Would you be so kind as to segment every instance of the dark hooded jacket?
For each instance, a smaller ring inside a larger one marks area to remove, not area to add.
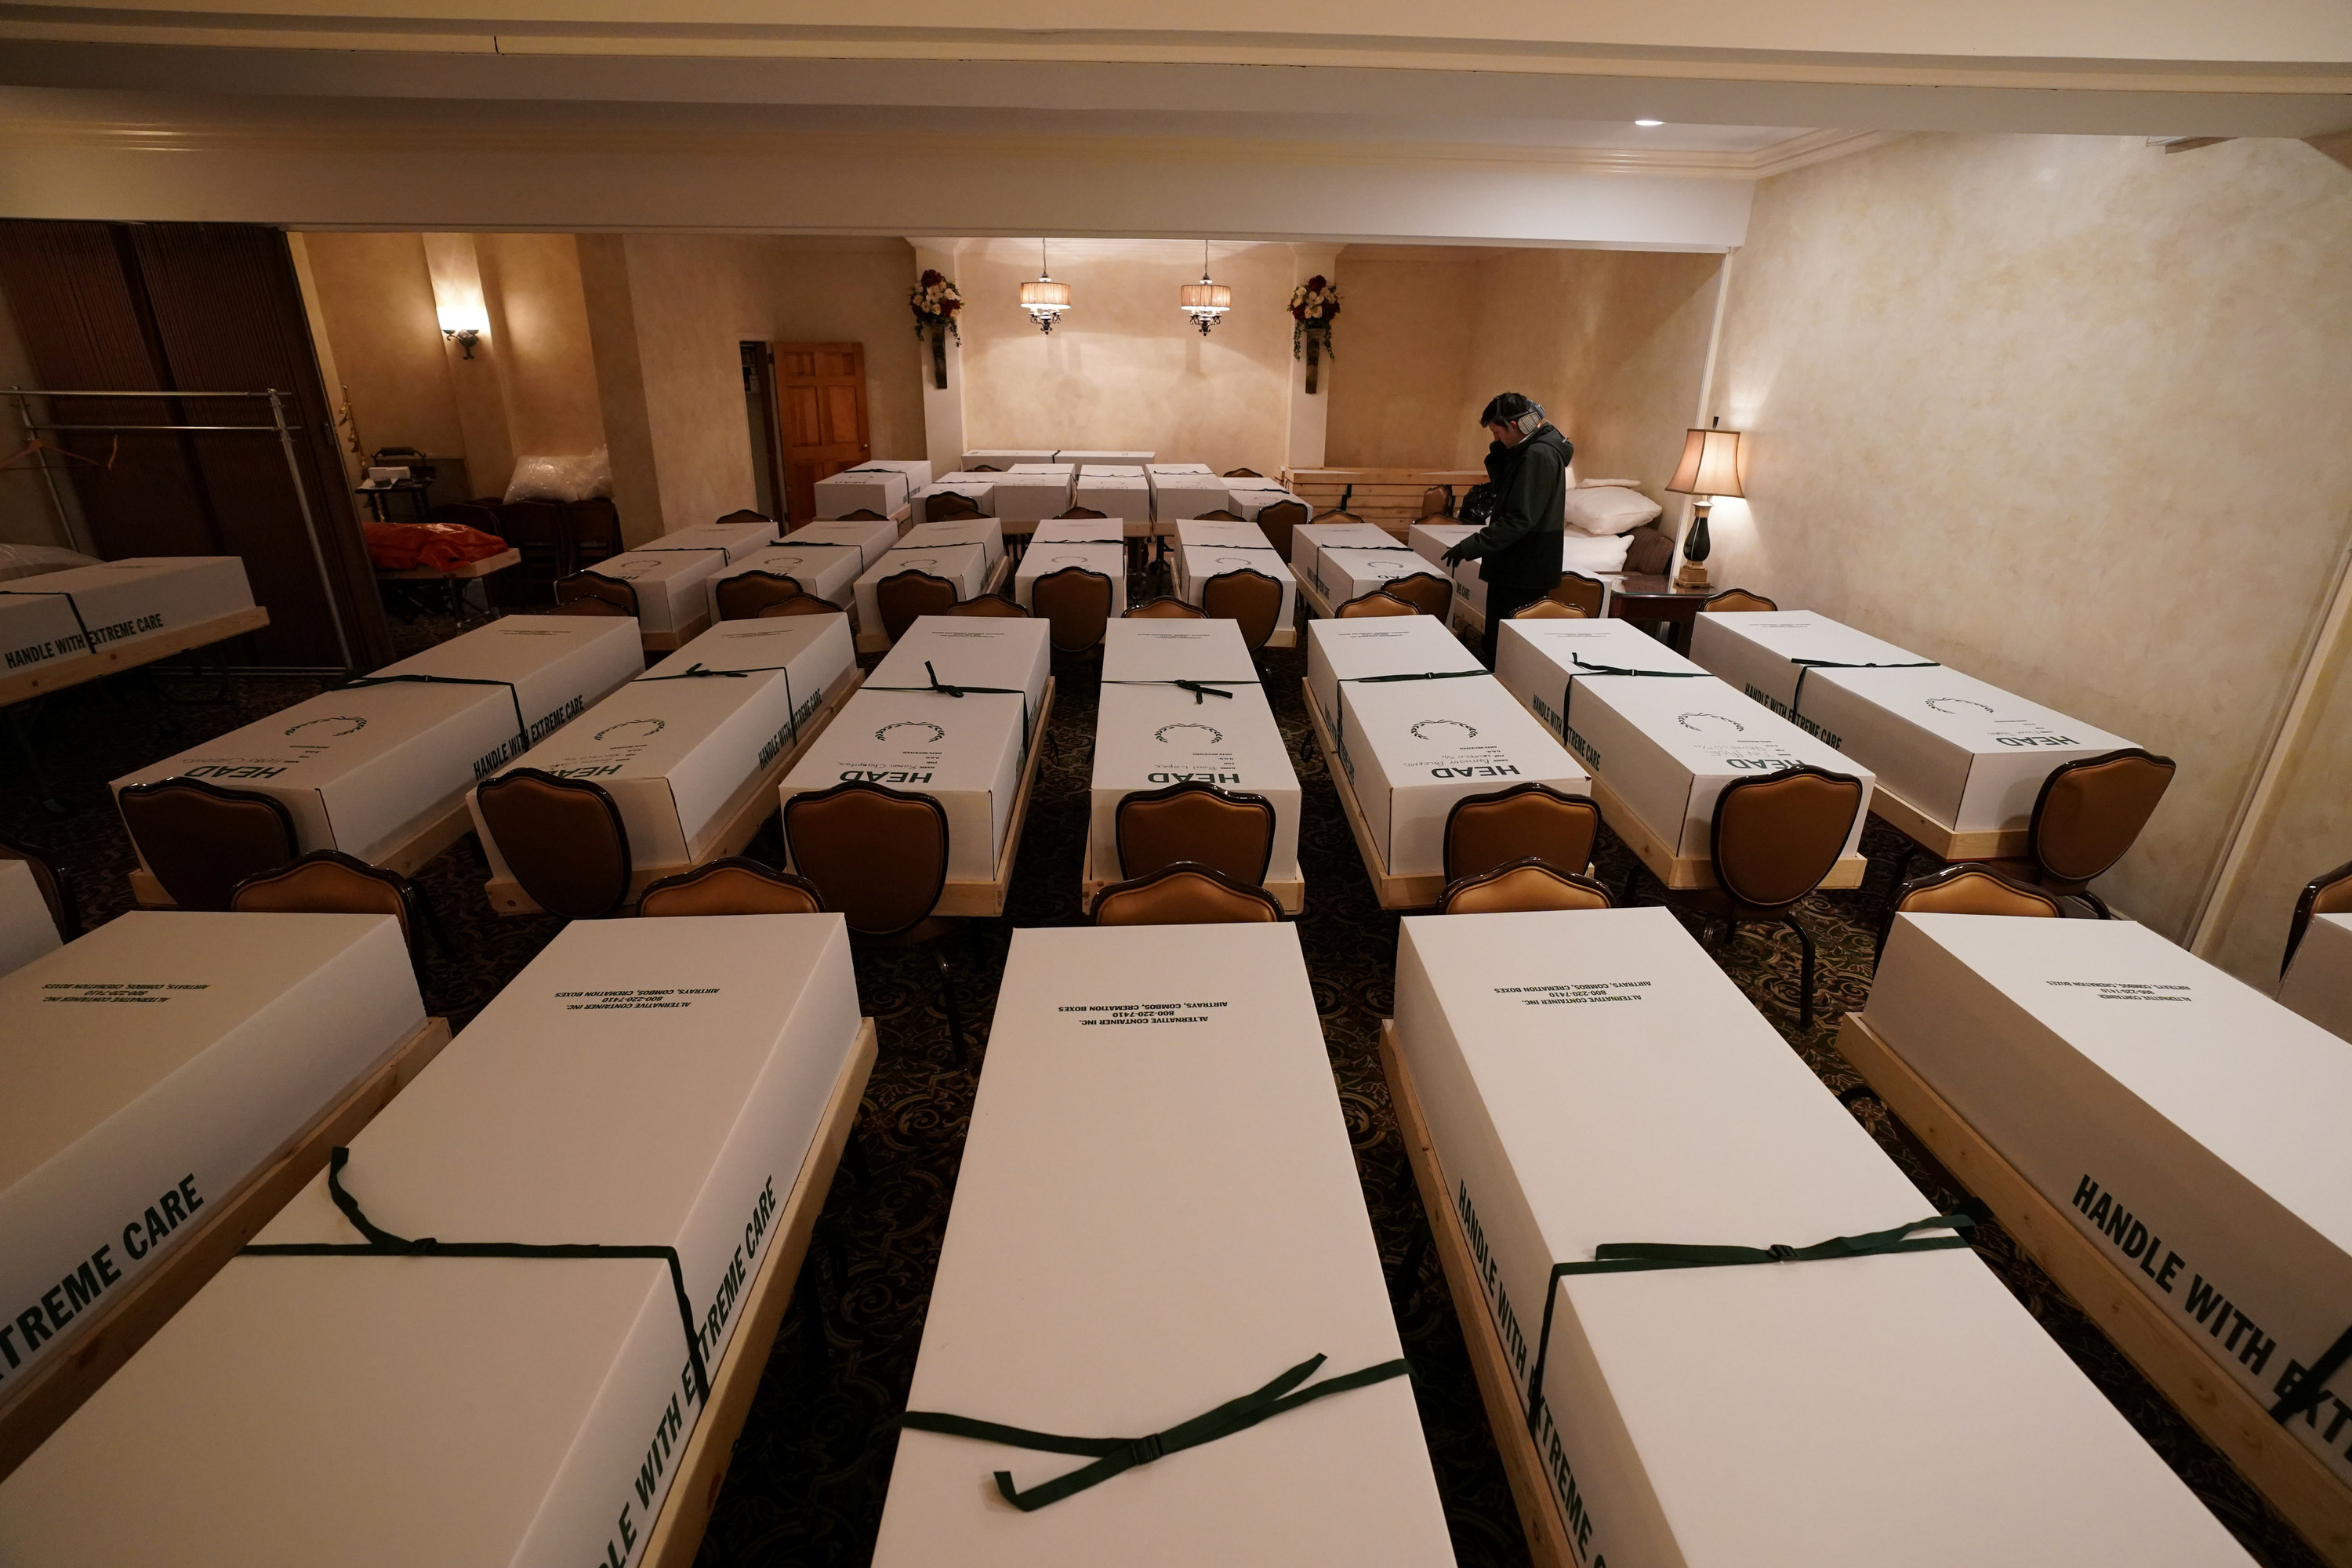
[[[1565,494],[1573,444],[1548,422],[1513,448],[1493,442],[1484,461],[1495,499],[1494,521],[1456,547],[1463,558],[1481,560],[1480,576],[1492,587],[1498,584],[1547,593],[1557,584],[1561,569]]]

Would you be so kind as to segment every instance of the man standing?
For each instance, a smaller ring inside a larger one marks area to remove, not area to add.
[[[1561,574],[1565,492],[1573,444],[1546,420],[1543,408],[1523,395],[1508,391],[1489,401],[1479,419],[1493,439],[1484,461],[1494,496],[1493,521],[1447,552],[1444,561],[1449,569],[1464,560],[1479,560],[1487,595],[1483,658],[1489,669],[1495,667],[1499,626],[1514,611],[1552,592]]]

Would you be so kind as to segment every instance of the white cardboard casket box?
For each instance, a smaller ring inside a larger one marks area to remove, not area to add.
[[[887,517],[875,520],[838,520],[806,525],[785,535],[779,544],[787,548],[804,548],[819,544],[855,546],[860,553],[860,569],[874,564],[881,555],[899,542],[899,525]]]
[[[1009,474],[1050,475],[1058,474],[1074,479],[1078,468],[1076,462],[1064,462],[1048,459],[1039,459],[1010,465],[1004,471]]]
[[[1933,1209],[1665,910],[1654,909],[1411,919],[1402,924],[1395,1029],[1456,1215],[1484,1265],[1479,1283],[1580,1562],[1742,1568],[1757,1563],[1966,1568],[1993,1561],[2167,1568],[2245,1561],[2242,1551],[1967,1247],[1791,1263],[1555,1276],[1610,1243],[1800,1247],[1918,1222]],[[1900,1368],[1899,1375],[1855,1377],[1855,1367]]]
[[[728,563],[776,542],[780,534],[776,522],[762,518],[756,521],[700,525],[667,533],[635,548],[651,552],[715,550],[722,552]]]
[[[1060,449],[1053,455],[1055,460],[1078,464],[1083,468],[1112,467],[1135,468],[1139,471],[1156,459],[1156,451],[1132,449]]]
[[[1806,674],[1794,722],[1873,769],[1895,795],[1958,832],[2026,828],[2043,782],[2055,766],[2129,747],[2131,742],[1947,668],[1814,669]]]
[[[859,465],[863,468],[894,469],[906,477],[908,493],[931,482],[933,476],[932,465],[928,459],[901,459],[868,458]]]
[[[0,975],[4,975],[59,947],[61,941],[57,923],[29,864],[20,859],[0,858]]]
[[[254,607],[243,562],[234,555],[129,558],[0,583],[0,653],[10,674],[85,656],[121,642],[178,629]]]
[[[878,680],[859,690],[780,784],[780,803],[858,781],[931,797],[946,814],[949,840],[947,879],[961,881],[993,881],[1026,756],[1025,703],[1017,695],[973,692],[958,699],[933,691],[884,689]]]
[[[1311,511],[1303,499],[1282,489],[1249,489],[1242,488],[1240,481],[1229,481],[1228,500],[1225,508],[1245,521],[1255,521],[1266,508],[1283,504],[1294,504]],[[1293,564],[1297,565],[1297,559],[1294,554]]]
[[[155,1563],[492,1563],[521,1568],[628,1561],[661,1511],[681,1447],[702,1414],[672,1275],[659,1259],[244,1256],[235,1259],[0,1490],[0,1552],[10,1561],[120,1568]],[[845,934],[838,915],[573,922],[352,1143],[342,1183],[371,1220],[399,1235],[480,1241],[674,1247],[706,1365],[717,1363],[742,1318],[743,1289],[781,1234],[775,1224],[858,1034],[857,1001]],[[304,1190],[257,1238],[264,1244],[362,1241],[331,1204],[322,1178]],[[125,1484],[139,1489],[137,1510],[97,1506]]]
[[[992,518],[946,520],[935,522],[919,522],[908,528],[899,540],[899,547],[931,546],[975,543],[982,545],[986,564],[992,568],[1004,555],[1003,533],[999,521]]]
[[[1694,617],[1690,657],[1729,684],[1787,717],[1806,674],[1798,658],[1858,665],[1895,665],[1922,663],[1924,658],[1810,610],[1705,614]]]
[[[1228,620],[1122,618],[1106,627],[1101,680],[1105,684],[1164,681],[1178,679],[1228,684],[1257,685],[1261,679],[1235,622]]]
[[[1225,510],[1229,493],[1224,481],[1205,472],[1181,473],[1156,468],[1147,474],[1152,489],[1155,516],[1162,521],[1198,518],[1204,512]]]
[[[1108,579],[1111,595],[1111,617],[1122,616],[1127,606],[1127,566],[1124,544],[1050,542],[1041,545],[1034,543],[1021,559],[1013,580],[1014,600],[1025,608],[1033,608],[1034,585],[1040,576],[1071,568],[1099,574]]]
[[[1162,463],[1154,461],[1145,465],[1147,473],[1156,478],[1163,476],[1203,476],[1215,477],[1213,470],[1205,463]]]
[[[1417,521],[1408,527],[1407,544],[1418,554],[1444,574],[1443,557],[1453,546],[1480,531],[1473,525],[1446,522]]]
[[[1000,477],[992,487],[995,517],[1004,521],[1033,523],[1054,518],[1069,510],[1075,479],[1069,471],[1029,472],[1015,469]]]
[[[1049,462],[1055,460],[1056,453],[1052,449],[976,449],[963,453],[960,462],[960,471],[972,471],[983,466],[1001,470],[1009,470],[1016,465]]]
[[[509,615],[376,671],[373,679],[409,675],[493,680],[509,684],[527,742],[535,744],[645,670],[644,653],[635,627],[625,619],[541,615]]]
[[[635,867],[680,866],[700,861],[773,760],[795,742],[801,727],[821,704],[824,694],[856,665],[847,624],[836,616],[810,616],[723,624],[704,634],[522,758],[518,765],[595,783],[610,795],[621,815]],[[467,799],[496,879],[509,880],[512,875],[470,792]],[[730,657],[760,660],[740,677],[684,677],[693,663],[718,669]]]
[[[1874,1030],[2172,1321],[2266,1409],[2343,1333],[2352,1295],[2352,1151],[2336,1132],[2342,1107],[2352,1103],[2352,1047],[2136,922],[1907,914],[1897,919],[1864,1016]],[[2336,1373],[2317,1409],[2285,1424],[2341,1479],[2352,1483],[2352,1368]]]
[[[819,518],[838,519],[855,510],[870,510],[887,519],[908,501],[910,476],[897,468],[868,463],[815,481],[814,495]]]
[[[1092,773],[1091,876],[1105,882],[1121,879],[1116,825],[1118,804],[1130,794],[1153,792],[1188,782],[1206,783],[1226,792],[1264,796],[1275,807],[1275,833],[1265,879],[1270,882],[1297,881],[1301,875],[1297,858],[1300,788],[1290,756],[1262,689],[1236,684],[1223,699],[1162,684],[1104,685],[1099,701]]]
[[[1191,604],[1199,605],[1207,581],[1234,571],[1252,570],[1275,580],[1281,589],[1281,605],[1276,625],[1277,630],[1290,627],[1295,624],[1297,581],[1278,552],[1262,544],[1256,547],[1243,546],[1184,545],[1179,551],[1177,584],[1180,596]]]
[[[630,552],[601,561],[586,570],[593,574],[630,583],[637,600],[637,622],[642,635],[681,636],[708,612],[708,581],[726,561],[722,550]]]
[[[942,684],[1015,689],[1023,693],[1031,724],[1042,708],[1044,689],[1050,669],[1050,628],[1043,620],[939,616],[919,617],[868,677],[868,689],[927,689],[933,670]]]
[[[1315,579],[1317,552],[1323,544],[1353,545],[1361,548],[1379,548],[1396,544],[1394,538],[1371,523],[1311,522],[1294,526],[1291,537],[1291,563],[1308,582]],[[1244,515],[1254,521],[1255,511]]]
[[[1078,542],[1121,543],[1125,536],[1120,520],[1113,518],[1055,518],[1039,521],[1032,537],[1030,548],[1050,543]]]
[[[1488,675],[1465,679],[1339,684],[1340,720],[1335,738],[1337,752],[1389,874],[1396,876],[1437,875],[1444,870],[1444,832],[1448,815],[1455,801],[1533,781],[1573,795],[1585,794],[1590,780],[1563,747]]]
[[[909,1406],[1073,1435],[1160,1432],[1240,1395],[1319,1352],[1322,1379],[1382,1364],[1402,1353],[1295,929],[1283,924],[1016,931],[909,1396]],[[1431,1568],[1454,1561],[1411,1385],[1399,1377],[1320,1400],[1024,1514],[999,1500],[989,1475],[1005,1469],[1025,1489],[1086,1461],[916,1430],[900,1433],[874,1561],[879,1568],[1035,1568],[1039,1564],[1120,1564],[1122,1568],[1347,1563],[1360,1568]]]
[[[882,580],[909,571],[944,578],[955,585],[959,600],[973,598],[982,592],[988,577],[988,562],[983,545],[976,543],[954,544],[906,544],[887,552],[855,581],[854,595],[859,626],[878,632],[884,626],[878,608],[877,589]]]
[[[1591,772],[1607,783],[1627,807],[1685,859],[1708,856],[1713,811],[1723,788],[1737,780],[1806,764],[1860,779],[1863,797],[1842,854],[1856,854],[1874,776],[1865,769],[1747,699],[1713,676],[1681,680],[1602,675],[1577,679],[1570,689],[1564,741]]]
[[[856,547],[819,544],[809,547],[783,544],[759,551],[714,574],[709,584],[710,615],[719,619],[719,585],[736,576],[756,572],[791,578],[805,593],[847,609],[855,603],[854,584],[862,572],[862,553]]]
[[[1405,547],[1392,543],[1372,548],[1336,547],[1324,543],[1317,546],[1315,569],[1318,590],[1334,608],[1362,595],[1377,591],[1394,580],[1417,575],[1435,575],[1444,581],[1444,573],[1432,574],[1426,563]]]
[[[1076,505],[1104,513],[1107,518],[1129,521],[1148,521],[1152,514],[1149,482],[1140,475],[1106,474],[1090,466],[1080,471],[1075,491]]]
[[[523,752],[514,699],[503,685],[403,683],[332,690],[111,782],[110,790],[180,777],[269,795],[288,808],[300,852],[336,848],[373,863],[452,812],[475,782]]]
[[[1506,622],[1498,637],[1495,674],[1508,692],[1558,736],[1566,739],[1568,694],[1572,684],[1601,672],[1591,668],[1646,670],[1666,677],[1702,678],[1706,671],[1630,622],[1615,619],[1546,619]]]
[[[1203,519],[1179,520],[1175,524],[1175,535],[1181,546],[1197,545],[1252,549],[1273,549],[1272,543],[1262,529],[1254,522]]]
[[[910,502],[912,519],[917,524],[929,521],[929,503],[933,497],[950,493],[961,496],[973,504],[982,515],[993,515],[993,481],[997,476],[990,474],[950,477],[923,488],[913,494]]]
[[[2281,1005],[2342,1038],[2352,1042],[2352,915],[2318,914],[2312,917],[2276,996]]]
[[[0,1104],[0,1403],[9,1399],[13,1381],[73,1342],[84,1318],[105,1311],[142,1272],[176,1246],[181,1231],[270,1161],[426,1021],[398,923],[385,916],[133,911],[0,979],[0,1064],[11,1087]]]
[[[1439,621],[1425,616],[1312,621],[1307,627],[1307,682],[1310,694],[1328,727],[1337,730],[1339,721],[1338,684],[1371,677],[1447,672],[1483,676],[1485,668]]]

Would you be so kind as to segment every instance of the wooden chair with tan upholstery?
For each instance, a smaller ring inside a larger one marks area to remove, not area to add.
[[[968,471],[974,472],[999,472],[1003,471],[999,466],[985,463],[972,465]]]
[[[573,612],[568,613],[615,614],[634,617],[638,615],[638,601],[633,584],[591,572],[579,572],[562,579],[553,585],[559,613],[565,613],[565,606],[584,600],[595,600],[612,607],[604,611]]]
[[[1420,613],[1444,619],[1450,610],[1454,587],[1446,578],[1426,572],[1390,580],[1384,584],[1383,591],[1410,604]]]
[[[2063,918],[2064,910],[2056,899],[2038,888],[2009,879],[1981,864],[1956,863],[1902,884],[1890,904],[1877,931],[1877,949],[1882,952],[1895,915],[1902,913],[1946,913],[2034,918]]]
[[[1601,617],[1605,602],[1605,588],[1599,579],[1577,573],[1564,572],[1548,596],[1548,601],[1576,609],[1588,618]]]
[[[174,905],[186,910],[227,910],[235,887],[247,877],[285,865],[299,854],[298,835],[289,810],[274,797],[257,792],[226,789],[198,779],[175,778],[124,787],[117,795],[120,812],[142,861]]]
[[[1160,595],[1141,605],[1132,605],[1125,611],[1122,618],[1181,618],[1192,619],[1207,618],[1207,612],[1201,607],[1169,595]]]
[[[1205,618],[1234,620],[1247,649],[1254,657],[1264,647],[1278,626],[1284,593],[1281,583],[1273,575],[1244,567],[1214,575],[1202,583],[1201,609]]]
[[[232,891],[228,908],[239,912],[390,914],[396,921],[414,963],[417,960],[420,931],[430,930],[446,950],[410,880],[389,868],[373,866],[338,850],[322,850],[305,855],[286,865],[246,878]]]
[[[1710,829],[1710,856],[1716,888],[1666,892],[1668,904],[1724,922],[1727,930],[1755,921],[1785,924],[1798,934],[1801,943],[1800,1015],[1801,1027],[1811,1028],[1815,947],[1811,934],[1795,914],[1796,906],[1816,889],[1843,855],[1866,794],[1859,778],[1802,764],[1727,784],[1717,797]],[[1627,892],[1642,874],[1638,860]]]
[[[1776,602],[1767,597],[1744,589],[1731,587],[1708,598],[1699,605],[1699,612],[1709,614],[1755,612],[1777,612],[1779,607]]]
[[[79,914],[71,879],[65,868],[25,843],[0,836],[0,861],[12,860],[26,864],[58,930],[61,942],[71,942],[82,934]]]
[[[842,606],[813,595],[803,594],[772,602],[759,610],[755,618],[773,618],[796,616],[846,615],[847,611]]]
[[[2026,858],[1982,863],[2014,879],[2030,882],[2056,896],[2081,898],[2103,919],[2113,917],[2104,903],[2087,884],[2108,870],[2129,850],[2168,789],[2178,767],[2174,761],[2136,747],[2060,764],[2044,781],[2030,820]]]
[[[625,552],[616,507],[610,498],[595,497],[559,503],[559,512],[571,563],[576,568],[588,567]]]
[[[1263,507],[1255,521],[1272,546],[1286,561],[1292,556],[1293,531],[1297,526],[1309,521],[1311,515],[1305,503],[1295,500],[1286,500]]]
[[[838,521],[886,521],[885,515],[869,508],[859,508],[845,514]]]
[[[716,520],[715,526],[726,526],[751,523],[773,522],[777,521],[753,509],[740,509]]]
[[[1049,623],[1049,646],[1053,654],[1072,657],[1092,654],[1102,647],[1114,598],[1114,586],[1108,574],[1075,565],[1035,577],[1030,593],[1033,614]]]
[[[1589,797],[1569,795],[1540,783],[1528,782],[1497,792],[1462,797],[1448,812],[1444,833],[1444,875],[1449,884],[1524,859],[1538,859],[1563,872],[1582,875],[1590,867],[1601,820],[1598,806]]]
[[[2348,862],[2317,877],[2305,887],[2296,900],[2280,970],[2284,977],[2314,916],[2352,913],[2352,862]]]
[[[938,943],[957,923],[934,913],[947,880],[950,841],[948,816],[937,799],[855,780],[821,792],[794,795],[782,805],[782,834],[793,868],[816,889],[825,909],[843,914],[852,936],[876,942],[920,946],[929,954],[940,982],[944,1008],[960,1059],[969,1064],[971,1053],[962,1025],[953,977]]]
[[[1589,618],[1584,609],[1550,598],[1537,600],[1511,613],[1508,619]]]
[[[1605,886],[1587,876],[1565,872],[1539,859],[1528,858],[1508,863],[1449,883],[1435,907],[1438,914],[1475,914],[1567,910],[1608,910],[1613,904]]]
[[[1220,507],[1199,514],[1199,521],[1242,521],[1238,514]]]
[[[924,499],[924,520],[928,521],[951,521],[980,518],[985,514],[971,499],[955,491],[943,491]]]
[[[1223,790],[1201,781],[1187,781],[1160,790],[1129,795],[1118,803],[1115,814],[1116,846],[1121,878],[1134,879],[1181,861],[1208,866],[1246,887],[1263,887],[1273,850],[1277,818],[1272,803],[1263,795]]]
[[[922,616],[950,614],[960,600],[956,584],[947,578],[911,568],[883,578],[876,584],[876,603],[887,638],[894,644]]]
[[[1206,865],[1179,861],[1144,876],[1112,884],[1097,894],[1092,911],[1093,923],[1098,926],[1217,923],[1278,923],[1283,915],[1279,903],[1262,888],[1246,885]]]
[[[801,584],[792,576],[757,570],[725,578],[717,584],[713,596],[719,621],[758,618],[770,605],[795,597],[807,596]]]
[[[1107,514],[1101,511],[1081,506],[1074,505],[1064,512],[1056,515],[1055,521],[1069,520],[1099,520],[1107,518]]]
[[[1453,486],[1433,486],[1426,488],[1421,504],[1421,515],[1423,521],[1443,518],[1450,521],[1454,515],[1455,499]]]
[[[973,618],[1029,618],[1033,613],[1000,593],[980,595],[971,599],[960,601],[945,613],[952,616]]]
[[[482,820],[515,881],[544,911],[572,919],[599,919],[618,910],[628,897],[634,869],[627,835],[619,809],[608,793],[592,781],[561,778],[539,769],[523,767],[492,777],[477,787],[476,803]]]
[[[803,877],[775,869],[745,857],[727,857],[649,884],[641,897],[635,912],[640,917],[711,916],[750,914],[808,914],[823,912],[822,897],[814,884]]]
[[[1423,613],[1418,606],[1383,590],[1374,590],[1337,606],[1333,618],[1339,619],[1418,615]]]
[[[580,597],[561,602],[543,613],[560,616],[623,618],[630,617],[631,612],[604,599],[593,597]]]
[[[1239,468],[1225,471],[1221,477],[1228,479],[1244,478],[1258,479],[1265,477],[1257,471],[1244,468]]]

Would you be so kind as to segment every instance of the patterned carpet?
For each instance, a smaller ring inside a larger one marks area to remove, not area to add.
[[[883,1426],[903,1408],[976,1085],[976,1071],[957,1061],[934,970],[919,951],[874,947],[856,955],[862,1003],[880,1026],[881,1051],[856,1130],[863,1159],[845,1163],[771,1359],[701,1553],[703,1564],[852,1568],[869,1560],[889,1476],[894,1440]],[[1465,1568],[1525,1563],[1521,1531],[1475,1387],[1450,1299],[1433,1259],[1414,1280],[1394,1279],[1425,1222],[1409,1183],[1376,1052],[1378,1022],[1391,1012],[1396,917],[1379,910],[1307,727],[1300,688],[1302,653],[1270,653],[1266,685],[1306,790],[1300,848],[1309,894],[1299,929],[1369,1209],[1386,1265],[1456,1552]],[[48,700],[36,715],[10,714],[40,765],[15,752],[0,784],[0,831],[48,850],[69,867],[89,925],[128,909],[131,851],[104,794],[105,781],[315,693],[318,678],[245,675],[226,692],[215,673],[129,674]],[[1076,923],[1096,691],[1091,666],[1062,668],[1053,731],[1019,857],[1006,920],[971,922],[950,952],[966,1029],[983,1043],[1012,927]],[[2319,1562],[1996,1226],[1978,1230],[1979,1253],[2150,1444],[2264,1565],[2305,1568]],[[1727,970],[1832,1090],[1859,1083],[1832,1047],[1835,1019],[1864,1001],[1882,882],[1895,842],[1879,828],[1866,840],[1876,871],[1864,890],[1815,897],[1802,912],[1822,950],[1816,1028],[1797,1028],[1797,943],[1789,932],[1750,928],[1718,955]],[[427,868],[419,880],[452,932],[457,957],[430,956],[425,975],[427,1006],[461,1026],[561,929],[558,920],[499,920],[481,896],[482,869],[470,838]],[[1866,1099],[1855,1112],[1938,1209],[1956,1207],[1963,1192]],[[397,628],[405,653],[449,634],[448,623],[430,617]],[[1633,866],[1622,847],[1605,839],[1599,868],[1613,889]],[[752,855],[778,859],[772,820]]]

